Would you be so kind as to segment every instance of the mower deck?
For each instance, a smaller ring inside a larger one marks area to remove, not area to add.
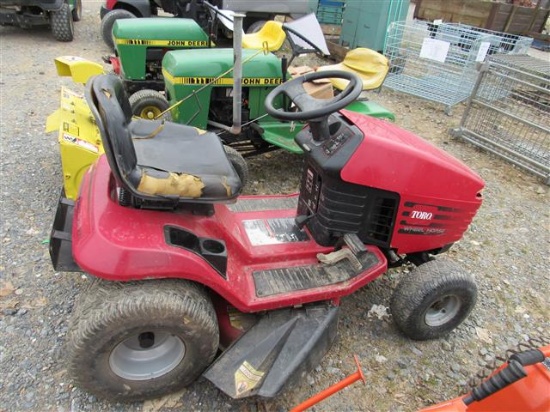
[[[337,335],[339,307],[330,306],[323,302],[305,307],[272,311],[261,316],[257,323],[253,326],[226,350],[221,355],[202,375],[233,399],[257,395],[264,397],[274,397],[282,390],[284,386],[297,381],[302,373],[306,372],[313,365],[317,365],[330,348]]]

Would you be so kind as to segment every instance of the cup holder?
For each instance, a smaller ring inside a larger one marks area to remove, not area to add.
[[[205,251],[212,254],[221,254],[225,252],[225,245],[221,242],[217,240],[211,239],[201,239],[201,244],[203,251]]]
[[[200,253],[213,267],[217,269],[220,274],[225,278],[226,277],[227,263],[227,251],[225,243],[221,240],[214,239],[210,238],[199,238],[200,246]]]
[[[199,238],[194,234],[180,228],[174,227],[165,227],[165,236],[169,244],[181,247],[192,250],[197,250],[199,242]]]
[[[227,262],[227,249],[223,240],[208,238],[203,238],[199,237],[193,233],[182,228],[173,226],[165,226],[165,237],[167,244],[185,249],[200,255],[216,269],[222,277],[226,278]]]

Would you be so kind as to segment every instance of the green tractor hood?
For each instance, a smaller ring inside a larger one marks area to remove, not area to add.
[[[213,49],[209,50],[183,50],[167,52],[162,63],[166,92],[171,105],[183,99],[187,99],[171,112],[175,121],[201,128],[206,128],[208,119],[208,109],[213,88],[222,87],[231,88],[233,84],[233,49]],[[275,55],[259,53],[255,50],[248,50],[244,49],[242,58],[243,62],[242,86],[248,88],[250,107],[250,118],[256,118],[266,113],[262,103],[267,95],[272,89],[283,81],[281,62]],[[210,86],[206,87],[191,98],[187,98],[212,81]],[[204,109],[197,112],[197,107]],[[216,80],[220,75],[224,75]]]
[[[166,54],[162,63],[164,75],[170,78],[171,83],[189,84],[189,78],[199,78],[212,80],[233,67],[234,50],[230,47],[225,49],[172,51]],[[244,49],[242,57],[243,63],[243,85],[251,86],[258,85],[277,85],[281,83],[282,74],[281,61],[274,55],[270,53],[266,54],[260,53],[256,50]],[[232,84],[233,72],[223,75],[221,80],[223,84]],[[222,79],[231,79],[228,83]]]
[[[125,77],[134,80],[145,80],[145,68],[147,60],[153,60],[151,53],[164,53],[166,49],[207,48],[213,46],[206,32],[192,19],[178,18],[160,18],[118,19],[113,26],[113,36],[115,45]]]

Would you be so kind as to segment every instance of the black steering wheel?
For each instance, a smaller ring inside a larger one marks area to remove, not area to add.
[[[294,121],[314,120],[326,117],[335,112],[345,107],[356,99],[362,91],[362,81],[359,76],[351,72],[335,70],[328,70],[308,73],[290,80],[274,88],[267,96],[265,100],[265,108],[267,113],[273,117],[281,120]],[[331,99],[320,99],[312,97],[304,88],[303,84],[309,81],[330,78],[338,78],[350,81],[345,89],[340,93]],[[293,112],[282,109],[276,109],[273,105],[274,100],[281,94],[285,95],[297,106],[300,111]]]

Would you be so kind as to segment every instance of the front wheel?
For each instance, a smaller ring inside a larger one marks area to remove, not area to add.
[[[212,361],[218,348],[219,334],[214,308],[206,293],[198,285],[182,280],[162,280],[124,283],[98,281],[94,282],[81,298],[73,315],[68,335],[67,352],[68,370],[76,384],[83,389],[100,397],[116,401],[135,401],[157,397],[176,391],[193,382]]]
[[[151,120],[156,119],[165,111],[170,107],[169,103],[165,97],[158,91],[147,89],[142,89],[130,96],[129,100],[132,110],[133,115],[145,119]],[[167,112],[161,117],[166,120],[171,120],[170,112]]]
[[[391,299],[390,308],[394,321],[403,333],[414,340],[423,340],[440,338],[455,329],[469,314],[475,305],[477,297],[477,287],[472,277],[452,262],[444,260],[431,260],[415,268],[400,282]]]
[[[102,19],[101,22],[101,34],[104,41],[107,46],[112,50],[116,49],[115,48],[112,31],[116,20],[119,19],[135,18],[136,17],[132,12],[122,9],[117,9],[109,11]]]
[[[55,11],[51,11],[51,30],[53,35],[56,40],[64,42],[71,42],[74,38],[74,25],[71,8],[67,3],[63,3],[60,9]]]

